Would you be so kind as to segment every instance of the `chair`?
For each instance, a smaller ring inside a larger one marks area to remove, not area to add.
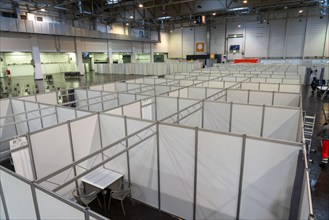
[[[123,200],[127,197],[130,197],[133,205],[135,205],[134,204],[133,200],[131,196],[131,192],[132,184],[128,182],[123,182],[118,190],[112,190],[110,194],[110,201],[109,199],[108,209],[109,209],[111,201],[111,199],[113,199],[120,200],[124,216],[125,216],[125,212],[123,204]]]
[[[78,203],[86,206],[87,208],[88,206],[88,204],[92,202],[95,199],[97,199],[98,202],[100,207],[102,207],[99,198],[97,197],[97,193],[98,192],[94,191],[88,194],[85,194],[85,192],[83,188],[76,188],[72,193],[72,194]]]

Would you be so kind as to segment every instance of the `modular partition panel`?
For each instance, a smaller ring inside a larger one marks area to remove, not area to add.
[[[88,219],[92,218],[101,220],[106,218],[92,211],[88,208],[83,207],[77,204],[62,198],[58,195],[51,192],[8,170],[0,166],[1,179],[0,188],[0,218],[3,219],[70,219]]]

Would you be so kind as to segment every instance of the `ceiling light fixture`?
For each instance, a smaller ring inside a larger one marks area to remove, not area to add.
[[[247,0],[243,0],[244,5],[245,4],[249,2]]]
[[[129,23],[127,21],[126,26],[129,26]]]
[[[139,3],[138,7],[141,8],[143,8],[143,4]]]
[[[215,12],[211,14],[214,16],[217,14]]]
[[[238,27],[240,28],[241,26],[239,23]]]
[[[303,13],[303,10],[299,10],[299,13]]]
[[[45,12],[46,10],[47,9],[41,8],[40,11]]]
[[[133,16],[131,14],[129,18],[132,19],[133,19]]]

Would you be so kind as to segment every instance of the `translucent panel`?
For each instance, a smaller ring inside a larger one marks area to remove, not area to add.
[[[202,103],[196,104],[194,104],[198,102],[199,101],[191,100],[180,99],[179,102],[179,110],[181,110],[190,107],[192,107],[187,110],[183,110],[178,116],[179,122],[179,124],[186,125],[194,127],[201,127],[202,121],[202,107],[203,109]]]
[[[38,119],[30,120],[28,121],[28,125],[30,133],[31,132],[36,130],[40,130],[42,127],[40,115],[39,107],[37,103],[33,103],[27,102],[25,103],[26,111],[30,111],[35,110],[35,111],[28,113],[27,114],[27,118],[30,119],[36,118]],[[50,114],[52,113],[47,113]]]
[[[300,147],[260,140],[246,139],[246,146],[242,190],[240,216],[241,219],[288,219],[290,203],[295,174],[298,154]]]
[[[120,94],[118,95],[119,101],[119,105],[122,105],[133,102],[134,100],[135,102],[135,95],[131,94]]]
[[[177,99],[175,98],[169,98],[161,97],[157,97],[156,99],[156,103],[157,113],[156,111],[157,116],[157,120],[160,120],[178,111],[178,106]]]
[[[116,91],[115,88],[115,84],[114,83],[110,83],[108,84],[104,84],[103,87],[104,91],[114,91],[112,92]]]
[[[171,97],[178,97],[179,93],[178,94],[178,90],[176,91],[170,92],[169,95]]]
[[[272,105],[273,95],[273,93],[271,92],[252,91],[251,91],[250,90],[249,97],[249,104],[263,104]]]
[[[285,84],[281,84],[280,87],[279,91],[284,92],[290,92],[299,93],[301,89],[301,86],[299,85]]]
[[[123,108],[121,107],[117,107],[119,108],[115,108],[105,112],[105,113],[112,114],[116,115],[123,116]]]
[[[227,90],[227,99],[226,97],[227,102],[243,103],[247,103],[248,101],[248,91],[244,90]]]
[[[186,88],[179,90],[179,97],[182,98],[187,98],[187,88]]]
[[[7,173],[1,170],[0,171],[1,180],[1,184],[3,191],[4,195],[7,209],[10,219],[36,219],[35,209],[30,185]]]
[[[204,124],[203,128],[208,129],[220,131],[229,131],[230,121],[230,117],[231,111],[230,113],[231,104],[227,103],[206,102],[204,102],[204,116],[203,121],[204,119]]]
[[[65,108],[61,107],[57,107],[56,110],[57,108],[58,123],[65,122],[69,120],[71,120],[76,118],[76,114],[74,109]]]
[[[178,127],[164,125],[160,124],[159,128],[160,136],[159,140],[160,148],[161,196],[161,208],[165,211],[186,219],[191,219],[193,215],[193,204],[194,170],[195,140],[195,131],[191,129],[186,129]]]
[[[77,90],[77,88],[74,92],[74,97],[76,102],[74,103],[76,103],[76,107],[83,110],[88,110],[88,105],[87,107],[88,101],[86,100],[87,98],[87,90]],[[73,101],[72,99],[71,101]],[[80,101],[81,100],[83,101]]]
[[[124,138],[125,136],[124,118],[113,116],[100,114],[101,133],[102,141],[104,147],[105,147],[120,139]]]
[[[205,91],[207,91],[203,88],[199,88],[192,87],[188,88],[188,98],[195,99],[204,99],[205,97]]]
[[[101,148],[100,137],[99,125],[98,120],[98,115],[94,115],[80,120],[74,121],[71,124],[72,144],[73,142],[74,156],[75,160],[78,160],[93,153]],[[96,164],[100,163],[103,159],[99,156],[93,157],[79,164],[81,166],[85,168],[89,168]]]
[[[125,106],[123,108],[123,114],[126,116],[138,118],[141,118],[141,108],[140,103],[139,101]]]
[[[26,120],[26,117],[24,113],[25,112],[24,103],[23,101],[13,100],[11,100],[13,113],[14,114],[23,113],[15,116],[14,115],[14,120],[16,123],[16,127],[18,134],[23,134],[29,131],[28,130],[27,122],[23,120]],[[25,122],[20,122],[20,121],[24,121]]]
[[[84,213],[83,211],[77,209],[72,206],[67,204],[60,200],[55,198],[52,196],[38,189],[36,189],[36,193],[38,202],[39,210],[41,219],[61,219],[65,220],[70,219],[74,220],[79,219],[83,219],[85,218]]]
[[[262,84],[264,83],[260,84],[260,90],[269,91],[279,91],[279,84]]]
[[[300,110],[298,109],[278,108],[266,107],[265,112],[264,123],[263,136],[266,137],[279,139],[283,140],[296,141],[297,139],[298,128],[300,117]]]
[[[240,172],[240,161],[242,149],[242,137],[238,137],[199,131],[198,134],[198,163],[197,200],[196,219],[235,219],[236,215],[238,199],[239,180]]]
[[[42,117],[42,122],[43,128],[44,128],[57,124],[57,117],[55,107],[51,108],[48,108],[43,110],[39,110],[41,111],[41,115],[45,117]],[[40,107],[41,109],[46,107],[48,107],[44,105],[40,105]],[[44,116],[47,115],[49,116]]]
[[[259,90],[260,83],[259,85],[259,83],[242,83],[241,89],[246,89],[255,90]]]
[[[89,87],[91,91],[92,90],[103,91],[103,85],[94,85],[96,86],[91,86]]]
[[[223,88],[224,87],[224,83],[220,81],[210,81],[209,83],[209,87],[219,88]]]
[[[131,180],[135,186],[132,193],[134,198],[145,203],[154,207],[158,207],[158,192],[157,169],[157,155],[156,140],[156,136],[154,136],[149,139],[138,145],[129,151],[130,163]],[[128,120],[128,127],[129,133],[133,132],[140,129],[150,123]],[[151,133],[148,129],[146,132],[143,132],[141,137],[145,137]]]
[[[260,136],[261,132],[262,114],[262,106],[258,106],[242,105],[234,104],[232,110],[232,114],[231,131],[236,133],[252,135]]]
[[[37,97],[37,102],[48,104],[50,104],[54,105],[58,104],[57,101],[56,92],[51,92],[49,93],[39,94],[35,97]]]
[[[89,110],[92,111],[96,111],[94,112],[101,111],[103,110],[102,104],[102,101],[101,92],[97,91],[88,91],[88,100]]]
[[[298,107],[300,102],[300,95],[297,93],[275,93],[274,96],[274,105],[276,105]]]
[[[36,168],[37,178],[41,178],[73,162],[72,157],[69,135],[68,130],[68,126],[69,125],[65,124],[60,126],[37,133],[30,135],[34,161]],[[57,178],[56,181],[60,181],[66,176],[58,176],[58,180]]]

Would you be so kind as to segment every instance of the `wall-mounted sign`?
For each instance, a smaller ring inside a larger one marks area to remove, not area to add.
[[[43,21],[43,18],[41,17],[37,17],[37,21]]]
[[[196,45],[196,52],[204,52],[205,48],[204,47],[204,42],[197,42]]]

